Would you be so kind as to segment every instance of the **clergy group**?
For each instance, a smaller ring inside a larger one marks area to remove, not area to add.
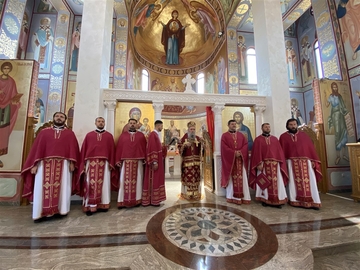
[[[159,206],[166,198],[164,161],[169,147],[161,143],[162,120],[155,120],[154,130],[145,136],[138,128],[137,119],[130,118],[115,146],[113,135],[105,130],[105,119],[101,117],[95,119],[96,129],[87,133],[80,149],[75,135],[65,124],[67,117],[64,113],[58,112],[53,115],[53,125],[40,131],[36,138],[22,170],[24,184],[23,197],[27,198],[33,205],[32,217],[35,223],[51,218],[65,216],[70,212],[71,196],[76,194],[82,197],[82,209],[89,216],[96,212],[106,212],[110,208],[111,191],[118,191],[117,204],[118,209],[139,206]],[[248,149],[248,141],[245,134],[236,129],[236,120],[228,120],[228,131],[223,134],[221,140],[221,158],[222,162],[221,179],[221,186],[226,189],[226,202],[238,204],[248,204],[251,200],[249,187],[256,190],[255,197],[264,206],[280,207],[288,202],[291,206],[318,209],[321,205],[316,183],[321,179],[320,162],[311,139],[303,132],[298,130],[296,119],[289,119],[286,124],[287,131],[280,136],[279,140],[270,134],[270,126],[267,122],[262,125],[262,134],[254,140],[250,159]],[[195,135],[196,125],[194,121],[189,121],[187,132],[178,143],[178,150],[182,159],[181,168],[181,198],[192,201],[201,200],[201,171],[202,157],[207,141]]]

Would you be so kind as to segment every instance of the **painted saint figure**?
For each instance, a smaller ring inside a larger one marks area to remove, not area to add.
[[[290,84],[295,84],[296,80],[296,75],[298,74],[297,61],[296,53],[293,47],[292,48],[292,43],[289,39],[286,43],[286,60],[288,71],[288,79]]]
[[[360,23],[360,5],[355,3],[357,1],[351,0],[340,0],[337,11],[337,16],[340,20],[343,39],[344,41],[349,40],[350,45],[353,51],[352,60],[356,60],[358,55],[357,55],[360,50],[360,31],[359,27]]]
[[[77,71],[78,65],[79,47],[80,43],[81,27],[81,21],[77,23],[75,30],[72,35],[71,46],[71,54],[70,71]]]
[[[244,134],[247,139],[248,143],[248,150],[251,151],[253,143],[253,140],[250,129],[245,125],[243,123],[244,118],[243,114],[239,111],[236,111],[233,115],[233,120],[235,120],[237,128],[237,132],[238,131]]]
[[[348,136],[345,118],[345,115],[349,113],[346,108],[344,100],[341,95],[338,91],[338,86],[336,82],[333,82],[331,85],[332,92],[329,97],[326,103],[326,107],[329,107],[331,104],[331,110],[330,114],[328,118],[328,128],[330,131],[333,127],[335,134],[335,142],[336,154],[337,156],[335,162],[336,165],[339,164],[341,158],[347,161],[349,161],[348,157],[345,154],[345,150],[346,144],[348,140],[347,136]]]
[[[240,78],[245,79],[246,79],[247,75],[246,60],[247,57],[246,54],[247,47],[245,43],[245,39],[241,34],[238,38],[237,50],[239,66],[239,70]]]
[[[166,55],[166,64],[171,65],[176,65],[180,64],[180,58],[179,56],[185,46],[185,29],[189,24],[183,26],[178,19],[178,11],[174,10],[171,15],[172,19],[169,20],[167,24],[165,24],[161,21],[159,21],[163,27],[161,42],[164,48]]]
[[[1,65],[0,86],[0,149],[0,156],[5,155],[8,153],[9,138],[13,129],[14,128],[18,113],[21,103],[19,102],[22,94],[18,94],[16,84],[13,78],[9,74],[13,68],[12,64],[10,62],[6,62]],[[5,165],[0,161],[0,169]]]
[[[50,18],[46,17],[45,17],[40,20],[40,25],[38,30],[34,33],[33,38],[33,43],[35,47],[33,47],[34,53],[34,60],[38,61],[40,64],[40,68],[43,69],[47,69],[50,67],[52,46],[54,38],[54,34],[50,24],[51,22]]]

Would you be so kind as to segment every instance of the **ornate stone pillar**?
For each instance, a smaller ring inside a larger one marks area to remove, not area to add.
[[[111,46],[111,41],[114,0],[88,0],[84,2],[82,21],[81,37],[79,54],[77,78],[74,113],[74,120],[73,129],[78,138],[80,144],[81,144],[87,132],[94,128],[94,119],[103,114],[103,102],[101,88],[109,88],[109,73]],[[93,22],[96,17],[96,23]]]
[[[155,121],[157,120],[161,120],[162,116],[162,111],[164,108],[164,103],[162,102],[153,102],[152,107],[153,105],[154,111],[154,117]]]
[[[112,134],[114,135],[115,127],[115,111],[117,103],[116,101],[105,101],[103,102],[105,109],[105,113],[104,117],[106,120],[106,130]]]
[[[267,96],[266,114],[264,114],[264,121],[269,122],[272,127],[274,135],[279,136],[284,130],[284,125],[290,116],[290,96],[287,72],[284,35],[282,17],[279,0],[257,0],[252,2],[252,7],[254,30],[255,48],[256,52],[257,72],[257,86],[259,95]]]
[[[264,121],[263,120],[263,113],[266,109],[266,107],[264,106],[255,106],[254,108],[255,116],[255,120],[256,136],[262,134],[261,125],[262,125]]]
[[[220,183],[221,179],[221,147],[222,125],[222,112],[225,108],[225,104],[220,104],[216,103],[212,106],[212,110],[214,113],[214,167],[215,189],[215,194],[218,196],[225,196],[225,189],[222,188]]]

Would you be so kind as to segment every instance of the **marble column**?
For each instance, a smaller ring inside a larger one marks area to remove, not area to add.
[[[225,108],[225,104],[219,104],[217,103],[212,106],[212,110],[214,113],[214,167],[215,189],[215,194],[219,196],[225,196],[225,189],[221,187],[221,170],[222,166],[221,161],[221,147],[222,125],[222,112]]]
[[[263,112],[265,111],[266,107],[264,106],[255,106],[254,108],[255,116],[255,120],[256,136],[257,136],[262,134],[261,125],[264,123],[263,118]]]
[[[270,123],[272,127],[274,135],[278,136],[284,132],[284,126],[288,118],[290,118],[290,96],[287,72],[284,36],[282,17],[279,0],[257,0],[252,2],[252,7],[255,45],[257,69],[257,82],[258,94],[262,96],[267,96],[266,112],[263,120]]]
[[[74,118],[73,129],[77,136],[80,143],[82,142],[86,133],[94,128],[94,119],[99,116],[103,116],[104,112],[104,108],[101,88],[109,88],[109,75],[111,44],[111,40],[114,0],[86,0],[84,3],[82,21],[81,37],[79,54],[76,89],[75,99]]]
[[[104,104],[103,102],[105,109],[104,117],[106,120],[106,130],[112,134],[114,135],[115,127],[115,113],[116,105],[117,105],[116,101],[104,101]]]
[[[152,107],[153,105],[154,113],[154,118],[155,122],[157,120],[161,120],[162,118],[162,111],[164,108],[164,103],[162,102],[153,102]]]

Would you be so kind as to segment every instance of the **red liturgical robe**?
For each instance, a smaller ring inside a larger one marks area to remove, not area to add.
[[[257,166],[261,163],[267,161],[275,161],[279,163],[285,186],[288,181],[288,173],[286,165],[285,157],[280,144],[277,138],[271,135],[268,137],[261,135],[255,139],[252,150],[252,155],[251,160],[249,180],[249,186],[255,189],[256,184],[255,180],[257,176]]]
[[[40,161],[44,161],[43,184],[43,200],[42,204],[43,210],[42,216],[52,215],[58,212],[58,206],[60,194],[60,189],[64,179],[62,178],[63,166],[63,161],[66,160],[73,162],[76,168],[78,167],[79,153],[79,148],[77,140],[74,134],[71,130],[65,128],[61,130],[57,130],[53,128],[46,128],[38,134],[23,168],[22,174],[24,181],[23,197],[30,199],[31,201],[34,199],[34,204],[37,198],[33,197],[34,187],[35,175],[31,174],[31,170]],[[74,195],[79,189],[76,179],[75,173],[72,174],[72,181],[68,182],[72,184],[71,190]]]
[[[222,167],[221,186],[226,188],[229,183],[230,176],[233,174],[233,169],[237,162],[236,161],[240,159],[242,160],[242,163],[246,171],[248,167],[248,142],[245,136],[240,132],[236,132],[232,133],[226,132],[222,135],[221,142],[221,153]],[[237,173],[240,177],[236,177],[236,179],[242,179],[242,168],[238,168]],[[236,158],[235,153],[236,151],[240,151],[242,155],[238,158]],[[238,192],[242,194],[242,182],[240,186]]]
[[[124,194],[124,201],[118,201],[118,206],[121,207],[125,206],[127,207],[134,206],[141,203],[141,195],[137,194],[139,187],[143,180],[138,178],[138,171],[139,161],[145,160],[146,156],[146,139],[143,133],[138,131],[134,132],[123,132],[120,136],[116,147],[115,164],[122,164],[120,172],[124,170],[124,179],[119,179],[124,181],[124,186],[122,190],[121,186],[121,182],[119,192]],[[137,182],[141,181],[141,183]],[[140,199],[136,198],[140,197]]]
[[[161,144],[158,132],[154,131],[149,134],[147,145],[147,149],[146,166],[144,180],[142,199],[142,205],[159,205],[162,200],[163,202],[166,198],[165,187],[165,177],[164,162],[163,147]],[[158,165],[157,170],[151,169],[155,161]]]
[[[110,169],[105,167],[105,161],[107,161],[111,170],[115,170],[115,149],[114,140],[112,134],[106,131],[102,132],[92,131],[87,134],[83,142],[81,150],[81,157],[79,169],[80,189],[80,196],[89,198],[89,204],[99,204],[101,201],[101,192],[104,179],[104,171]],[[89,160],[89,171],[86,173],[86,165]],[[90,177],[88,183],[86,180],[86,174]]]
[[[281,135],[279,140],[285,155],[285,159],[292,163],[288,165],[292,167],[293,179],[290,179],[289,187],[290,193],[290,204],[295,206],[312,207],[320,207],[320,200],[318,194],[316,183],[312,182],[319,182],[322,177],[320,163],[320,161],[318,157],[313,143],[308,135],[301,131],[299,131],[295,134],[293,134],[286,132]],[[311,177],[312,170],[311,165],[314,171],[315,177]],[[291,195],[293,189],[296,197]],[[289,177],[290,175],[290,167],[289,168]]]

